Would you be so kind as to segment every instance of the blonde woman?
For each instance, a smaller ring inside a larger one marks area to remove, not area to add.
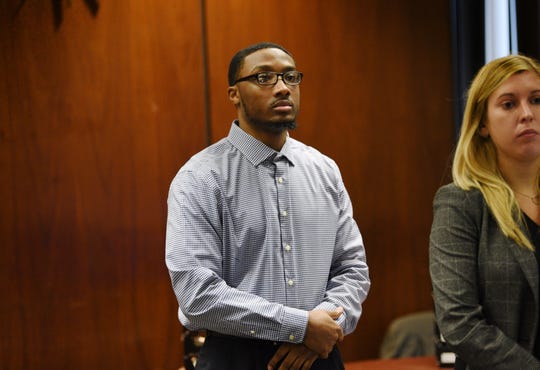
[[[540,198],[540,65],[536,60],[520,55],[513,55],[491,61],[480,70],[470,87],[459,140],[455,152],[452,171],[453,183],[440,188],[434,199],[434,216],[430,239],[430,268],[437,321],[440,331],[457,355],[456,369],[501,369],[540,370],[539,300]]]

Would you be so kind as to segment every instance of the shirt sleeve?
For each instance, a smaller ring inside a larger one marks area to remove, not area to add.
[[[368,294],[370,287],[369,271],[367,266],[365,249],[360,231],[353,217],[352,203],[343,183],[339,171],[336,167],[339,189],[337,201],[340,209],[333,260],[324,300],[318,305],[316,309],[329,310],[334,310],[338,307],[343,307],[344,313],[336,320],[342,327],[345,335],[352,333],[355,329],[362,313],[362,305]]]
[[[471,197],[465,192],[455,187],[447,187],[440,188],[434,199],[434,216],[430,239],[430,271],[438,326],[445,339],[457,354],[473,369],[501,370],[506,369],[538,369],[539,361],[516,342],[507,336],[496,326],[489,323],[484,316],[482,310],[477,272],[478,242],[481,227],[480,202],[471,202]]]
[[[268,301],[258,296],[228,286],[222,278],[222,234],[219,187],[213,183],[210,177],[204,178],[194,175],[193,171],[181,170],[171,184],[168,199],[168,212],[166,236],[166,262],[170,275],[173,288],[179,304],[179,319],[185,327],[192,330],[205,329],[236,336],[297,343],[302,342],[308,322],[308,312]]]

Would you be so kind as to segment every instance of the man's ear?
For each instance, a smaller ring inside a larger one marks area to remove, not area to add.
[[[230,86],[227,91],[229,99],[235,106],[239,106],[238,105],[240,102],[239,92],[237,86]]]

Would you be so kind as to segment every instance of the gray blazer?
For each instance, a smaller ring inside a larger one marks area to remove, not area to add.
[[[434,215],[430,238],[430,269],[437,322],[442,334],[456,354],[468,364],[468,369],[513,370],[540,370],[540,362],[532,353],[537,337],[539,321],[539,272],[534,252],[519,246],[503,235],[488,208],[480,191],[476,190],[463,191],[452,183],[439,189],[434,200]]]

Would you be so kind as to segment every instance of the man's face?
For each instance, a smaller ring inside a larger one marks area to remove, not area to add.
[[[253,129],[277,133],[296,127],[296,117],[299,109],[300,93],[298,85],[286,85],[280,76],[275,85],[258,85],[255,79],[239,82],[229,90],[229,97],[238,108],[239,120],[241,124],[245,123]],[[255,52],[247,56],[238,74],[238,79],[247,76],[260,72],[275,72],[282,73],[296,69],[294,61],[288,54],[277,48],[266,48]]]

